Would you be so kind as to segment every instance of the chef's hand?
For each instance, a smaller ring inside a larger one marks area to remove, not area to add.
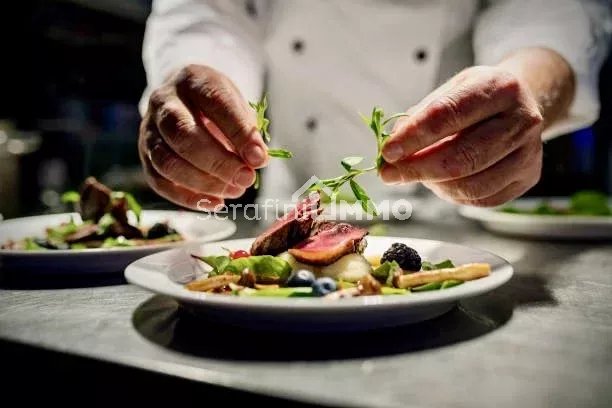
[[[223,203],[225,198],[235,198],[241,196],[255,181],[255,169],[265,166],[268,159],[266,147],[256,127],[255,115],[236,87],[226,76],[207,66],[189,65],[175,74],[162,86],[152,93],[147,111],[140,126],[139,151],[147,182],[158,194],[179,205],[198,210],[212,210]]]
[[[383,156],[387,163],[381,170],[381,177],[386,183],[393,184],[419,181],[440,197],[456,203],[480,206],[492,206],[499,205],[519,196],[536,184],[540,177],[542,162],[542,146],[541,135],[545,125],[565,113],[573,97],[574,88],[571,68],[557,53],[543,49],[528,49],[513,55],[497,66],[479,66],[466,69],[436,90],[408,112],[410,116],[398,120],[383,150]]]

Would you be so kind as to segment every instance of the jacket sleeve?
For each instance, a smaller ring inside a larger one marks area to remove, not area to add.
[[[147,79],[147,85],[140,102],[139,109],[141,114],[145,113],[150,93],[161,84],[174,71],[191,63],[208,65],[224,73],[236,84],[247,100],[259,99],[262,93],[264,72],[263,39],[264,32],[262,22],[266,4],[264,0],[153,0],[151,13],[147,21],[143,43],[143,61]]]
[[[547,128],[543,135],[545,140],[589,126],[599,117],[598,75],[607,54],[611,28],[610,8],[612,4],[607,0],[492,0],[477,19],[474,35],[474,51],[477,64],[488,65],[497,63],[506,55],[519,48],[540,46],[554,50],[564,57],[572,67],[576,77],[576,93],[568,117],[558,121]]]

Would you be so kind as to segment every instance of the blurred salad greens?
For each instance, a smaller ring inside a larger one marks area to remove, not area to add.
[[[572,215],[595,216],[608,216],[612,215],[612,207],[608,204],[609,200],[608,196],[598,191],[585,190],[577,192],[570,197],[569,205],[562,207],[553,205],[549,202],[544,200],[533,208],[525,209],[510,205],[502,208],[500,211],[507,213],[519,214],[542,215]]]

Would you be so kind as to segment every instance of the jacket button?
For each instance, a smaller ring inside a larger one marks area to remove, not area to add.
[[[295,39],[292,44],[292,48],[294,52],[300,54],[303,52],[304,48],[304,44],[303,40],[299,39]]]
[[[428,53],[427,55],[427,50],[423,48],[418,48],[420,49],[415,50],[414,57],[418,62],[423,62],[427,59]]]
[[[318,124],[316,119],[311,117],[307,119],[305,123],[306,129],[311,132],[315,131],[317,127]]]

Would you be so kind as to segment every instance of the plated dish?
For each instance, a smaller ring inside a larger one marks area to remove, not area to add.
[[[70,217],[68,220],[46,226],[43,233],[14,239],[9,239],[0,243],[0,249],[7,250],[24,250],[28,251],[126,247],[154,245],[185,240],[183,235],[171,226],[168,220],[157,222],[151,225],[142,225],[141,220],[142,209],[131,194],[112,190],[91,176],[84,181],[80,192],[72,191],[63,194],[63,201],[73,203],[78,213],[78,217]]]
[[[483,208],[463,206],[459,208],[459,213],[466,218],[476,221],[489,231],[509,236],[539,239],[570,240],[571,239],[590,240],[594,239],[599,240],[612,238],[612,216],[610,210],[612,206],[612,200],[600,193],[584,191],[575,194],[569,197],[542,197],[520,198],[506,205],[492,208]]]
[[[258,328],[279,328],[301,331],[316,331],[366,329],[405,324],[435,317],[451,309],[456,301],[489,291],[505,283],[512,275],[512,268],[507,261],[486,251],[439,241],[394,237],[368,236],[362,228],[344,223],[332,223],[320,218],[316,202],[311,196],[257,237],[244,239],[207,243],[195,248],[166,251],[137,260],[126,268],[125,275],[128,281],[152,291],[176,299],[185,309],[223,323]]]
[[[92,179],[88,179],[80,194],[68,193],[68,201],[74,202],[78,212],[45,215],[8,219],[0,222],[0,263],[4,269],[46,274],[54,272],[84,274],[122,272],[128,264],[141,257],[167,249],[199,244],[229,237],[237,230],[233,221],[203,216],[199,213],[186,211],[152,210],[141,210],[129,194],[112,192]]]

